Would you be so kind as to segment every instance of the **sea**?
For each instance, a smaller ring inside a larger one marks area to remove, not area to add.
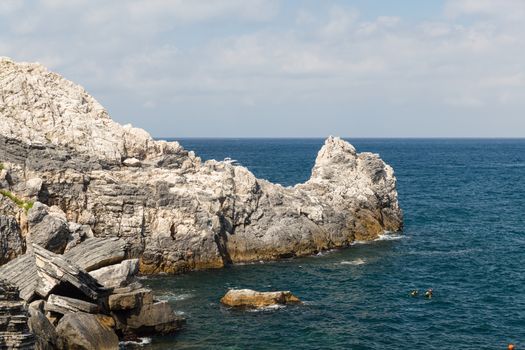
[[[393,166],[398,182],[399,201],[404,212],[405,226],[403,233],[383,236],[374,242],[356,244],[346,249],[325,252],[314,256],[280,261],[233,266],[218,270],[200,271],[174,276],[144,277],[143,282],[188,320],[184,328],[178,335],[146,339],[148,349],[444,349],[506,349],[511,342],[518,349],[525,349],[525,139],[348,139],[358,150],[378,153],[384,161]],[[309,178],[317,153],[323,144],[323,139],[177,139],[186,149],[193,150],[202,158],[222,160],[228,156],[247,167],[258,177],[288,186],[303,182]],[[230,288],[250,288],[263,291],[289,290],[306,302],[302,305],[255,311],[233,310],[220,305],[219,300]],[[430,287],[434,296],[429,300],[422,295]],[[410,291],[417,289],[421,294],[417,297],[410,296]]]

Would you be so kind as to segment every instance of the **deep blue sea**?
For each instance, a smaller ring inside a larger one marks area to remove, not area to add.
[[[230,267],[220,270],[196,272],[177,276],[148,277],[143,281],[187,317],[187,327],[176,336],[153,338],[152,349],[460,349],[506,349],[511,342],[519,349],[525,349],[525,140],[389,139],[350,139],[357,150],[379,153],[384,160],[394,167],[398,182],[399,199],[405,215],[405,228],[402,239],[378,241],[316,256],[277,262]],[[302,182],[308,178],[317,153],[324,141],[320,139],[181,139],[181,144],[206,159],[231,157],[250,169],[259,177],[286,185]],[[278,310],[253,312],[231,310],[221,306],[219,300],[229,288],[251,288],[259,290],[290,290],[307,303],[301,306],[289,306]],[[434,296],[431,300],[409,297],[409,290],[434,288]]]

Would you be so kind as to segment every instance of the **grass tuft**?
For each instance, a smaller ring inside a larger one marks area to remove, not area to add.
[[[33,201],[25,201],[19,198],[15,195],[9,191],[2,189],[0,189],[0,195],[10,199],[12,201],[19,207],[23,209],[27,212],[28,211],[33,207],[34,203]]]

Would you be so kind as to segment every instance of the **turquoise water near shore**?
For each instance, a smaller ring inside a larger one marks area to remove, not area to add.
[[[525,348],[525,146],[525,140],[484,140],[350,139],[358,150],[379,153],[396,171],[400,203],[405,213],[405,229],[402,235],[311,257],[275,262],[230,267],[220,270],[196,272],[178,276],[146,277],[143,281],[187,317],[187,326],[177,336],[155,337],[149,347],[153,349],[505,349],[509,342],[516,344],[516,349]],[[323,139],[181,139],[181,144],[205,159],[231,157],[250,169],[258,176],[285,185],[306,181]],[[288,306],[282,309],[251,312],[231,310],[221,306],[219,300],[229,288],[251,288],[261,290],[291,290],[307,303],[302,306]],[[434,288],[434,299],[408,297],[409,290]]]

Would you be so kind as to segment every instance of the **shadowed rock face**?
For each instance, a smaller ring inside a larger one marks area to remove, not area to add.
[[[16,63],[7,59],[0,59],[0,159],[9,176],[8,189],[24,197],[29,180],[34,183],[41,179],[36,195],[26,194],[24,199],[33,199],[62,209],[68,221],[89,226],[95,236],[118,236],[126,242],[127,258],[140,258],[140,270],[145,273],[169,272],[173,273],[195,269],[220,267],[230,263],[275,259],[309,254],[328,249],[347,246],[357,239],[370,241],[385,231],[399,231],[402,227],[402,215],[399,207],[393,170],[376,155],[369,153],[357,153],[351,145],[338,138],[329,137],[319,152],[310,180],[289,189],[257,178],[246,168],[212,160],[204,162],[175,142],[154,141],[145,131],[113,122],[103,108],[80,87],[37,64]]]

